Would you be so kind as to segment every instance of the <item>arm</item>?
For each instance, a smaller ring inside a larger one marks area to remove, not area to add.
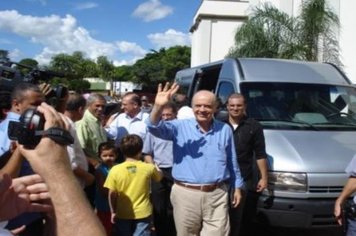
[[[334,207],[334,214],[339,225],[342,225],[342,212],[341,207],[343,204],[351,195],[353,193],[356,191],[356,178],[354,177],[350,177],[347,182],[338,198],[336,199]]]
[[[111,214],[111,223],[115,223],[116,210],[116,206],[118,194],[116,191],[110,189],[109,191],[109,195],[108,197],[109,203]]]
[[[149,133],[147,133],[146,138],[145,136],[142,152],[144,156],[144,160],[147,164],[148,163],[154,164],[153,156],[152,156],[154,144],[151,142],[153,142],[152,135]]]
[[[84,181],[85,185],[85,186],[89,186],[90,185],[95,181],[95,179],[94,175],[91,174],[87,171],[79,167],[77,167],[73,169],[73,173],[76,174],[74,175]]]
[[[233,208],[237,208],[240,202],[241,198],[241,190],[239,188],[235,188],[234,193],[233,191],[232,206]]]
[[[262,126],[258,123],[256,123],[256,132],[254,138],[254,142],[253,147],[255,154],[256,158],[256,162],[259,170],[260,176],[259,183],[258,181],[256,191],[258,192],[262,192],[268,185],[268,172],[267,157],[265,145],[265,140],[263,131]]]
[[[10,154],[11,156],[7,162],[4,166],[0,171],[0,174],[7,174],[14,178],[18,176],[22,165],[23,158],[18,149],[17,147],[12,154]]]
[[[267,160],[264,158],[260,159],[257,159],[257,164],[260,174],[261,178],[259,180],[257,184],[257,188],[256,191],[258,192],[262,192],[266,187],[267,189],[268,181],[268,173]]]
[[[96,186],[102,196],[104,196],[104,198],[108,198],[108,188],[104,188],[105,178],[102,172],[98,169],[97,168],[95,172]]]
[[[155,169],[154,170],[153,174],[152,179],[157,182],[161,181],[163,177],[163,173],[161,169],[159,168],[157,164],[154,164]]]
[[[21,153],[30,163],[35,172],[39,174],[45,181],[48,187],[52,203],[55,210],[56,228],[55,230],[58,235],[72,235],[74,231],[78,235],[105,235],[104,230],[88,203],[78,183],[75,178],[70,166],[66,148],[58,144],[47,137],[44,137],[34,150],[26,149],[21,145],[19,148]],[[64,122],[58,113],[50,106],[43,102],[36,110],[44,114],[45,120],[45,129],[52,127],[64,127]]]
[[[228,159],[227,162],[227,167],[230,173],[230,183],[234,190],[232,198],[232,207],[235,208],[238,206],[241,200],[241,191],[240,189],[243,185],[243,178],[242,180],[240,169],[237,162],[237,158],[235,148],[235,144],[234,144],[232,131],[229,126],[227,130],[228,134],[229,133],[227,141],[226,141],[228,144],[226,148],[226,154]]]
[[[147,164],[148,163],[154,164],[153,157],[150,155],[144,155],[144,160]]]

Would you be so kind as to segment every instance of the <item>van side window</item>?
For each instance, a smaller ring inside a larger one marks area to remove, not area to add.
[[[219,75],[221,68],[221,66],[212,66],[214,67],[205,68],[198,72],[196,75],[195,82],[196,80],[196,91],[203,90],[207,90],[212,92],[215,93],[215,89],[218,81]]]
[[[217,96],[222,106],[224,106],[226,104],[228,96],[233,93],[235,92],[235,90],[233,84],[229,82],[221,82],[219,85],[217,93]]]

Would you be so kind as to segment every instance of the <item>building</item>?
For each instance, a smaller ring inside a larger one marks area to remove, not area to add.
[[[110,82],[102,80],[104,79],[98,78],[84,78],[84,80],[86,80],[91,84],[90,91],[100,92],[103,93],[113,95],[117,95],[121,96],[127,92],[131,92],[135,90],[140,90],[142,89],[142,85],[127,81],[116,81]]]
[[[248,15],[252,8],[264,2],[271,2],[279,9],[293,16],[297,15],[303,0],[201,0],[201,4],[194,17],[190,31],[192,36],[192,45],[191,66],[196,66],[202,64],[219,60],[224,58],[234,44],[234,36],[237,29],[248,17]],[[356,18],[353,11],[356,7],[356,1],[346,0],[328,0],[329,6],[333,8],[335,12],[339,17],[341,26],[337,34],[339,39],[339,43],[341,51],[341,60],[344,65],[343,69],[349,78],[356,84],[356,61],[353,57],[353,53],[356,53],[356,30]]]

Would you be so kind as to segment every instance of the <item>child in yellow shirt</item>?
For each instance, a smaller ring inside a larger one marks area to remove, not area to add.
[[[162,173],[158,167],[152,164],[142,162],[141,159],[143,144],[142,139],[137,135],[127,135],[120,141],[120,148],[125,158],[124,162],[115,166],[111,169],[105,182],[104,187],[109,188],[109,204],[112,215],[111,219],[114,226],[114,235],[126,236],[137,235],[150,235],[150,227],[152,211],[152,207],[149,196],[150,184],[150,180],[160,181],[162,177]]]

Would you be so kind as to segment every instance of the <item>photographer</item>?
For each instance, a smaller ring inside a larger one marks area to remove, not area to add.
[[[72,172],[68,156],[66,147],[56,142],[51,138],[44,136],[38,145],[33,149],[27,149],[22,145],[19,146],[20,153],[29,161],[34,171],[40,175],[44,180],[48,187],[52,202],[56,221],[55,228],[55,235],[87,235],[100,236],[105,235],[104,230],[91,208]],[[63,116],[56,112],[54,108],[43,102],[36,110],[43,114],[45,119],[44,130],[47,131],[51,128],[58,128],[63,129],[65,126],[65,121]]]
[[[27,161],[23,159],[16,146],[16,142],[10,140],[8,133],[8,129],[10,121],[19,121],[20,116],[26,109],[40,105],[44,100],[44,96],[38,86],[28,83],[19,83],[14,89],[11,95],[11,108],[6,117],[0,124],[0,160],[2,164],[0,173],[4,174],[8,174],[12,177],[24,176],[33,174],[31,167]],[[30,234],[28,235],[40,235],[43,230],[42,216],[38,213],[25,213],[14,219],[9,222],[8,228],[12,229],[26,225],[26,228],[22,235]]]
[[[343,225],[347,233],[346,236],[356,236],[356,196],[351,200],[347,200],[351,195],[356,192],[356,154],[345,170],[349,177],[349,178],[341,193],[337,199],[335,203],[334,210],[334,214],[339,225]]]

